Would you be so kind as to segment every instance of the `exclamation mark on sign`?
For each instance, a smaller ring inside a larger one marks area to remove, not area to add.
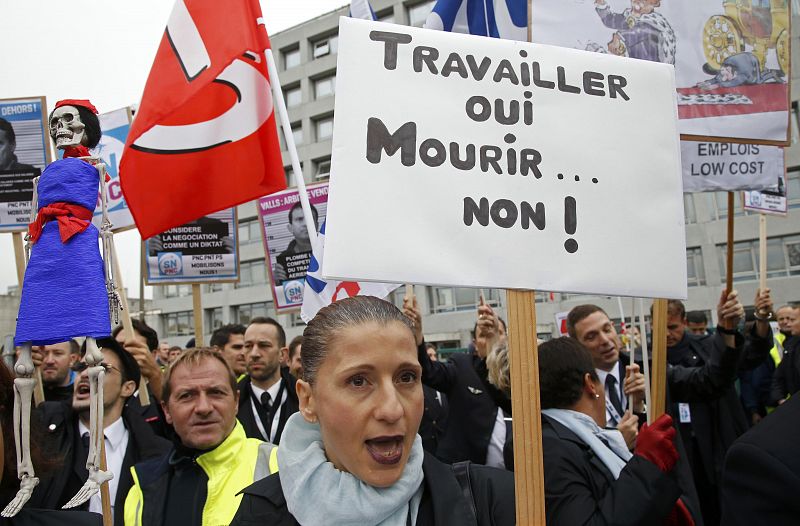
[[[567,196],[564,201],[565,203],[565,211],[564,218],[565,230],[568,235],[574,235],[577,227],[576,204],[575,198],[571,196]],[[570,238],[565,241],[564,246],[568,253],[575,253],[578,248],[578,244],[576,240],[572,238]]]

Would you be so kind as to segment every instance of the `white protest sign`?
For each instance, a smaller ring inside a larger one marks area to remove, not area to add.
[[[561,336],[568,336],[567,324],[567,320],[569,311],[563,311],[555,313],[555,321],[556,329],[560,337]]]
[[[105,185],[107,197],[108,215],[113,226],[112,230],[117,232],[136,227],[122,192],[119,177],[119,166],[124,146],[130,126],[131,118],[128,107],[98,115],[102,132],[100,141],[92,153],[101,158],[105,164],[109,180]],[[99,229],[102,219],[102,209],[99,196],[97,206],[94,213],[93,222]]]
[[[745,210],[773,215],[786,216],[788,212],[787,190],[786,187],[785,177],[782,173],[778,178],[778,184],[771,187],[763,191],[747,191],[743,192],[743,207]]]
[[[647,297],[685,298],[687,293],[681,173],[673,67],[664,64],[629,60],[563,48],[448,33],[345,18],[340,21],[335,117],[324,276],[338,279],[544,290]],[[620,254],[616,240],[636,240],[636,250]]]
[[[782,147],[749,144],[681,141],[681,153],[683,168],[683,186],[686,193],[712,191],[761,190],[774,186],[778,176],[784,172],[784,156]]]

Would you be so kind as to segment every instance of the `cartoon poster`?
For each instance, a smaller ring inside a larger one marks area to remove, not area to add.
[[[150,285],[182,283],[217,282],[227,282],[238,281],[238,234],[235,208],[229,208],[200,218],[194,221],[168,230],[145,240],[146,283]]]
[[[28,97],[22,98],[0,100],[0,232],[25,231],[30,220],[33,191],[33,178],[38,177],[50,159],[49,140],[46,123],[46,110],[44,97]]]
[[[119,165],[127,135],[130,128],[131,114],[127,107],[98,115],[102,133],[99,144],[90,152],[94,155],[100,157],[105,164],[110,181],[106,183],[107,204],[113,232],[126,230],[135,226],[134,222],[122,193],[119,176]],[[99,228],[101,219],[101,208],[100,197],[94,213],[93,223]]]
[[[258,199],[258,208],[268,265],[275,306],[278,311],[298,308],[302,306],[306,272],[311,258],[311,243],[300,203],[298,190],[293,188]],[[318,230],[327,217],[328,182],[306,186],[314,219]]]
[[[790,59],[789,0],[534,0],[532,7],[532,33],[534,42],[543,43],[672,64],[675,68],[680,133],[686,135],[766,141],[784,144],[788,138]]]

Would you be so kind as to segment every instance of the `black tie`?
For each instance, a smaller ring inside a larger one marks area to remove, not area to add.
[[[81,440],[86,452],[88,453],[90,445],[90,439],[89,434],[90,433],[86,432],[82,434],[81,439]]]
[[[621,403],[618,390],[616,386],[617,382],[616,378],[613,375],[609,374],[606,377],[606,389],[610,402],[621,418],[624,412]]]
[[[261,395],[256,405],[258,409],[260,419],[264,428],[265,439],[269,440],[271,429],[271,407],[272,403],[270,394],[268,392],[264,391]]]

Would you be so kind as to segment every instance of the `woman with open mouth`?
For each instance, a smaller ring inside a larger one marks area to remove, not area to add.
[[[515,522],[513,475],[507,471],[466,463],[445,465],[424,451],[417,433],[423,411],[423,395],[417,349],[410,322],[393,304],[367,295],[341,300],[321,310],[304,330],[302,360],[304,379],[297,382],[300,411],[289,418],[277,455],[279,472],[247,487],[232,525],[271,524],[313,526],[332,525],[385,526],[438,525],[509,525]]]

